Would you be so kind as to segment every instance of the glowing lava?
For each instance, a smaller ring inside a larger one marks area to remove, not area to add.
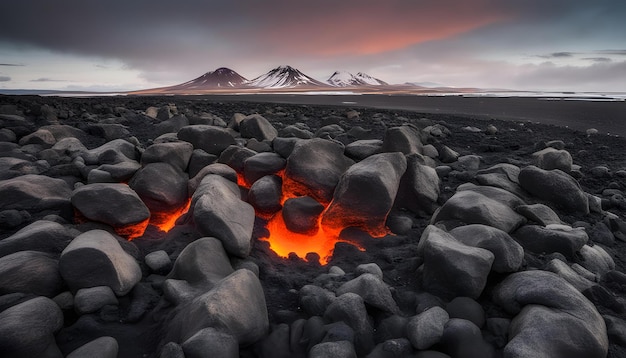
[[[191,203],[191,199],[189,199],[185,205],[170,212],[152,213],[150,220],[150,224],[156,226],[161,230],[165,232],[169,232],[175,225],[177,220],[183,215],[187,213],[190,207]]]
[[[322,219],[324,214],[328,208],[329,203],[321,203],[325,206],[325,210],[320,215],[318,219],[318,229],[316,233],[310,234],[295,233],[289,230],[286,225],[283,218],[282,211],[277,212],[274,216],[270,218],[267,224],[267,228],[269,232],[269,237],[261,239],[269,242],[271,250],[283,258],[287,258],[290,253],[294,253],[301,258],[305,258],[308,253],[317,253],[320,258],[320,263],[324,265],[328,263],[332,255],[336,243],[341,242],[346,242],[356,246],[359,250],[364,251],[364,248],[357,243],[346,240],[340,238],[340,233],[347,227],[339,226],[322,225]],[[313,196],[309,189],[302,185],[286,178],[283,171],[276,174],[283,178],[283,196],[281,201],[282,205],[288,199],[298,197],[305,195]],[[367,230],[371,237],[383,237],[389,233],[388,228],[381,228]]]

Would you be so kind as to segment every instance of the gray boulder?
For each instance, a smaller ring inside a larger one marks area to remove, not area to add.
[[[327,204],[332,200],[334,191],[340,179],[343,174],[353,162],[353,161],[343,155],[343,148],[338,143],[322,139],[317,138],[308,140],[302,140],[294,147],[293,151],[287,160],[284,179],[287,186],[293,189],[293,192],[299,196],[310,196],[323,204]]]
[[[345,293],[334,300],[327,308],[324,314],[324,319],[331,322],[338,322],[343,321],[354,330],[355,336],[355,347],[358,354],[362,354],[370,351],[373,347],[373,328],[368,319],[367,311],[362,297],[354,293]]]
[[[393,298],[390,290],[381,278],[369,273],[364,273],[356,278],[345,283],[337,289],[336,294],[340,296],[346,293],[355,293],[362,297],[365,303],[373,307],[375,307],[385,312],[394,313],[399,313],[399,310]]]
[[[62,253],[59,262],[60,274],[73,292],[79,289],[100,286],[109,286],[117,295],[122,296],[128,293],[142,277],[141,270],[135,259],[124,251],[115,237],[103,230],[91,230],[76,237],[65,249]]]
[[[407,156],[407,169],[401,180],[395,204],[397,206],[406,208],[419,215],[431,215],[437,207],[437,202],[440,192],[440,179],[435,169],[426,165],[420,156],[415,154]]]
[[[96,182],[92,176],[95,172],[105,172],[111,180],[108,182],[113,182],[117,183],[129,181],[142,166],[137,162],[132,160],[129,160],[114,164],[103,164],[94,169],[89,172],[88,178],[88,182],[92,183]]]
[[[239,131],[242,137],[247,138],[254,138],[260,141],[266,140],[270,141],[277,137],[278,131],[271,125],[267,119],[258,114],[253,114],[242,119],[239,123]]]
[[[20,251],[32,250],[51,253],[60,253],[77,234],[73,231],[66,228],[60,224],[55,222],[43,220],[38,220],[16,232],[16,233],[0,241],[0,257]]]
[[[22,146],[34,144],[43,146],[45,148],[50,148],[56,143],[56,139],[50,131],[44,129],[40,129],[36,131],[23,137],[19,141],[19,145]]]
[[[155,213],[162,212],[168,212],[186,205],[188,201],[188,177],[186,173],[165,162],[154,162],[146,165],[135,174],[128,184],[131,189],[135,191],[151,212]]]
[[[507,277],[494,291],[494,301],[511,314],[516,315],[512,321],[509,331],[510,340],[504,349],[504,356],[513,357],[582,357],[595,358],[606,357],[609,344],[605,322],[593,304],[565,280],[552,273],[537,270],[515,273]]]
[[[582,276],[572,268],[566,263],[558,259],[553,259],[545,266],[545,270],[555,273],[573,286],[579,291],[582,292],[592,287],[596,283]]]
[[[423,145],[420,136],[420,132],[418,128],[410,125],[402,125],[404,126],[386,129],[383,141],[382,152],[400,152],[404,154],[421,153],[422,147]]]
[[[0,258],[0,295],[21,292],[50,297],[53,297],[63,291],[63,281],[59,272],[59,262],[53,255],[36,251],[20,251]]]
[[[6,180],[0,181],[0,211],[9,209],[33,211],[40,211],[50,209],[60,209],[68,206],[72,192],[65,180],[52,178],[42,175],[29,174]]]
[[[221,154],[218,159],[218,163],[222,163],[227,165],[234,169],[238,174],[243,174],[246,160],[258,154],[256,151],[243,147],[235,145],[231,145],[224,150]]]
[[[87,357],[94,358],[117,358],[118,356],[119,346],[117,341],[114,337],[105,336],[93,340],[85,344],[68,354],[66,358],[83,358]]]
[[[409,319],[406,329],[406,334],[413,347],[418,350],[425,350],[439,342],[443,334],[444,326],[449,319],[449,315],[442,307],[434,306]]]
[[[481,224],[494,227],[507,232],[511,232],[524,223],[525,219],[508,206],[491,198],[474,191],[464,190],[456,193],[435,213],[431,221],[433,223],[449,220],[458,220],[467,224]]]
[[[616,266],[613,259],[601,246],[597,245],[591,246],[585,245],[580,248],[580,254],[584,260],[580,263],[584,268],[597,275],[602,276],[608,272],[614,270]]]
[[[366,139],[362,140],[358,140],[346,145],[345,149],[345,153],[348,157],[358,161],[362,160],[372,155],[380,153],[382,149],[383,145],[383,141],[376,139]]]
[[[134,229],[134,226],[146,222],[150,217],[150,211],[140,198],[135,191],[125,184],[105,183],[97,183],[82,186],[73,191],[71,197],[71,201],[76,210],[86,218],[90,220],[107,224],[113,227],[121,235],[125,234],[127,228]]]
[[[236,144],[234,137],[228,130],[220,127],[207,125],[192,125],[183,127],[179,130],[177,135],[179,139],[191,143],[194,148],[203,150],[210,154],[218,155],[228,147],[228,146]]]
[[[284,202],[283,209],[281,213],[283,217],[286,226],[291,232],[306,234],[313,234],[319,230],[319,217],[324,210],[324,206],[309,196],[305,196],[301,197],[288,199]]]
[[[562,223],[558,215],[549,207],[543,204],[533,204],[531,205],[521,205],[515,208],[516,211],[525,217],[529,220],[537,223],[541,225],[546,226],[552,224],[560,224]]]
[[[198,230],[202,235],[215,237],[219,239],[228,253],[243,258],[247,257],[251,249],[251,240],[255,217],[254,208],[249,204],[241,200],[238,185],[218,175],[207,175],[202,181],[193,196],[191,205],[194,221]]]
[[[175,261],[174,266],[172,270],[167,277],[173,279],[186,280],[189,284],[202,287],[207,290],[211,288],[221,280],[234,272],[229,259],[220,240],[212,237],[206,237],[197,240],[186,246]]]
[[[165,341],[184,342],[190,338],[203,328],[212,327],[232,335],[241,346],[256,342],[268,332],[269,324],[265,298],[262,287],[257,276],[249,270],[242,269],[236,271],[219,282],[214,288],[184,305],[179,306],[168,328]]]
[[[510,236],[505,232],[496,228],[479,224],[474,224],[455,228],[449,232],[458,241],[469,246],[481,248],[488,250],[494,254],[494,259],[492,267],[493,271],[501,273],[514,272],[519,270],[522,264],[524,256],[524,249]]]
[[[544,149],[539,151],[532,154],[536,166],[542,169],[549,170],[557,169],[561,170],[565,172],[570,172],[572,168],[573,161],[570,153],[565,150],[560,150],[550,147]]]
[[[299,290],[300,304],[305,312],[312,316],[322,316],[329,305],[333,302],[336,297],[334,293],[318,286],[312,285],[305,285]]]
[[[257,213],[268,215],[274,214],[280,210],[282,206],[281,204],[282,194],[282,182],[281,178],[275,175],[267,175],[255,181],[250,188],[248,195],[248,202],[255,208]]]
[[[389,212],[393,206],[401,179],[407,167],[404,155],[397,153],[383,153],[371,156],[364,160],[351,166],[343,175],[335,190],[332,202],[324,213],[322,219],[322,225],[332,228],[357,227],[364,229],[373,235],[381,236],[386,234],[385,223]]]
[[[470,182],[459,185],[457,188],[457,192],[465,191],[469,191],[477,193],[487,197],[503,204],[512,208],[515,208],[521,205],[526,205],[525,201],[515,194],[504,189],[496,187],[490,186],[480,185],[476,185]]]
[[[53,300],[43,297],[36,297],[8,308],[0,313],[0,350],[5,358],[14,358],[43,357],[50,358],[62,358],[63,356],[56,344],[54,334],[62,328],[64,320],[62,311]]]
[[[236,339],[232,335],[223,332],[211,327],[208,328],[204,328],[182,343],[182,348],[185,358],[205,358],[210,351],[210,356],[216,358],[239,358],[239,345]]]
[[[118,305],[118,300],[111,288],[107,286],[96,286],[98,287],[83,288],[79,289],[74,296],[74,305],[76,312],[80,315],[96,312],[106,305]]]
[[[520,228],[512,234],[515,239],[525,249],[537,254],[558,252],[562,254],[566,257],[573,260],[577,251],[578,251],[588,242],[588,236],[583,228],[577,228],[573,229],[570,227],[562,225],[545,227],[536,225],[527,225]]]
[[[87,129],[90,134],[103,138],[108,142],[114,140],[118,139],[122,139],[130,137],[131,135],[127,127],[121,124],[111,123],[99,123],[95,124],[90,124]]]
[[[81,153],[81,156],[87,165],[104,164],[113,164],[128,160],[138,160],[139,157],[135,147],[133,144],[123,139],[117,139],[108,142],[99,147],[90,150],[86,152]]]
[[[141,157],[141,164],[145,166],[146,164],[158,162],[163,162],[167,163],[181,171],[186,171],[193,151],[193,144],[186,142],[173,142],[169,143],[160,143],[149,146],[143,153]]]
[[[356,358],[357,356],[353,346],[350,342],[346,341],[338,341],[334,342],[326,342],[317,344],[310,349],[308,356],[308,358],[325,358],[329,357],[338,358]]]
[[[589,214],[589,207],[587,197],[576,180],[567,174],[558,169],[547,171],[534,166],[529,166],[522,169],[519,175],[520,184],[524,190],[536,197],[554,204],[567,212],[585,214]]]
[[[145,255],[144,259],[147,266],[154,272],[159,273],[166,272],[170,270],[172,266],[172,262],[169,256],[166,251],[162,250],[157,250]]]
[[[442,297],[449,298],[460,296],[465,296],[473,298],[478,298],[486,285],[488,276],[494,260],[494,256],[490,251],[480,248],[465,245],[457,241],[453,236],[434,226],[430,225],[423,233],[418,246],[418,253],[423,259],[422,281],[425,289]]]
[[[244,161],[244,169],[243,171],[244,177],[247,183],[252,184],[257,180],[267,175],[275,174],[286,167],[286,160],[276,153],[270,152],[256,154]]]
[[[188,192],[191,196],[194,193],[204,177],[210,174],[213,174],[221,176],[233,182],[233,183],[237,183],[237,173],[234,169],[229,166],[225,164],[219,163],[213,163],[202,168],[193,178],[189,180],[188,185]]]

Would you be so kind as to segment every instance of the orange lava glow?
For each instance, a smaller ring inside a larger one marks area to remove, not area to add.
[[[172,211],[168,212],[152,213],[150,221],[150,224],[158,227],[161,231],[168,232],[175,226],[177,220],[183,215],[187,213],[190,207],[191,203],[191,199],[188,199],[187,203],[183,206]]]
[[[356,246],[359,250],[364,251],[364,248],[357,243],[346,240],[340,238],[340,233],[347,227],[333,224],[322,225],[322,219],[324,214],[328,208],[329,203],[322,203],[326,207],[318,219],[318,230],[313,234],[308,234],[296,233],[289,230],[286,225],[283,218],[282,211],[277,212],[274,216],[269,219],[266,227],[269,232],[269,236],[262,239],[270,243],[270,249],[283,258],[287,258],[290,253],[294,253],[301,258],[305,258],[308,253],[317,253],[320,258],[320,263],[324,265],[328,263],[331,258],[336,243],[341,242],[346,242]],[[285,176],[283,171],[276,174],[283,178],[283,196],[281,201],[282,205],[288,199],[308,195],[314,197],[310,191],[299,183],[294,182]],[[368,228],[366,231],[373,237],[382,237],[388,234],[389,230],[385,227],[380,228]]]
[[[130,241],[136,238],[143,236],[144,233],[151,219],[147,219],[139,223],[122,227],[114,228],[116,233],[120,236],[125,237]]]
[[[251,185],[252,184],[248,184],[243,174],[241,173],[237,173],[237,184],[242,187],[249,189]]]

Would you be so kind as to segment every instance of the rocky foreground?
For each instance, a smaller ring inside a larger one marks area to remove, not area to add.
[[[0,97],[0,350],[2,357],[439,357],[626,357],[626,265],[625,140],[619,138],[526,122],[484,121],[459,117],[336,107],[211,102],[198,98],[77,98]]]

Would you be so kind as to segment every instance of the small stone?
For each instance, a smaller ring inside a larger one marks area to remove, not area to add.
[[[118,305],[118,301],[113,291],[107,286],[99,286],[95,287],[79,289],[76,294],[74,300],[75,309],[78,314],[84,314],[96,312],[106,305]]]
[[[154,272],[164,272],[171,268],[172,262],[167,252],[163,250],[152,252],[145,256],[145,261],[149,268]]]

